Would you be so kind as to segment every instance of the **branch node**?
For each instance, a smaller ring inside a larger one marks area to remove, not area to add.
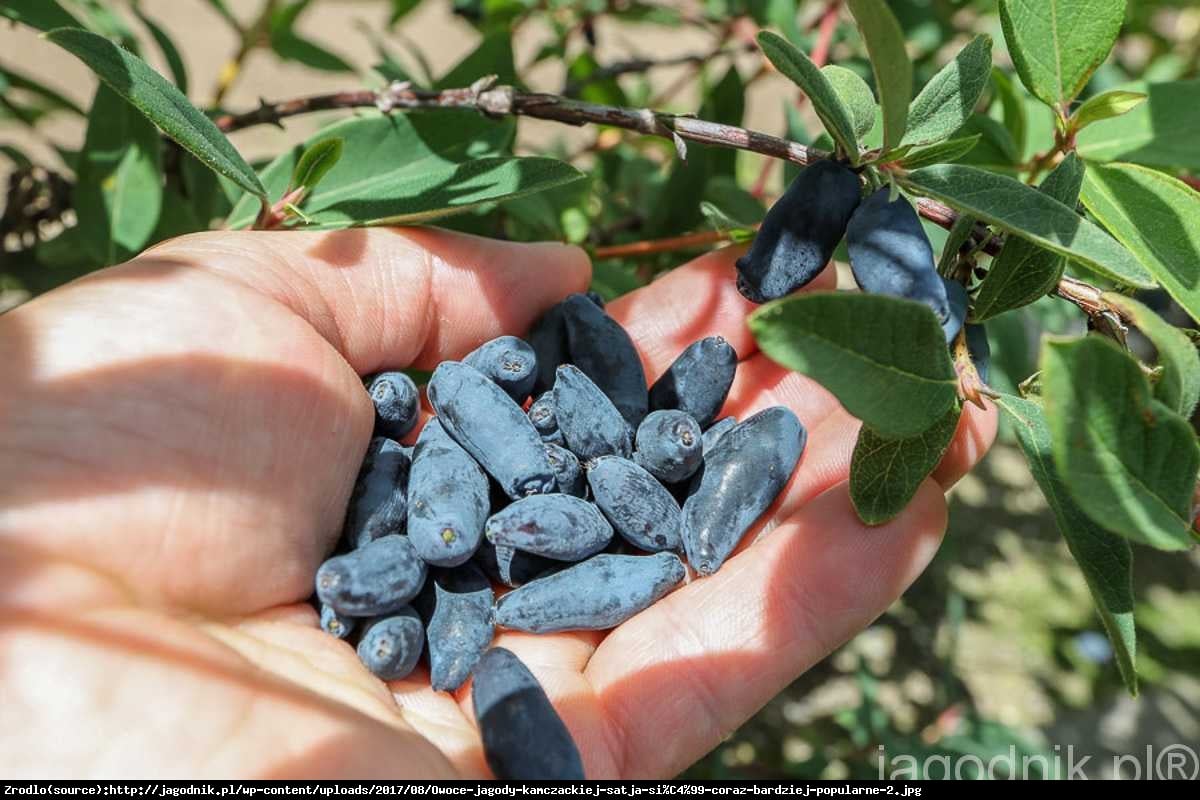
[[[512,113],[514,98],[514,92],[513,87],[504,85],[486,88],[475,97],[475,104],[479,111],[487,116],[497,118],[506,116]],[[496,76],[491,76],[494,84]]]

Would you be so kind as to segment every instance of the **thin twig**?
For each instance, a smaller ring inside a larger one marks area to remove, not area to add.
[[[648,255],[654,253],[671,252],[705,246],[732,239],[728,231],[704,231],[685,235],[595,248],[592,255],[597,259],[605,259]]]

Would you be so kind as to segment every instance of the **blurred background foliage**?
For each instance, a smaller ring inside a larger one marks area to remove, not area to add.
[[[688,777],[831,777],[880,775],[880,755],[1005,755],[1094,754],[1090,775],[1109,775],[1107,754],[1141,753],[1145,746],[1200,742],[1200,558],[1138,548],[1136,565],[1142,695],[1126,695],[1085,584],[1007,431],[983,465],[952,492],[950,534],[930,569],[882,619],[801,678],[687,773]],[[251,110],[263,96],[274,100],[402,80],[429,87],[465,87],[481,76],[595,102],[684,112],[810,142],[821,127],[793,86],[771,69],[752,43],[757,29],[770,25],[807,52],[871,78],[870,68],[849,19],[828,0],[581,0],[63,0],[87,25],[136,49],[201,106],[214,112]],[[607,128],[576,129],[523,118],[506,140],[512,152],[562,157],[584,170],[588,179],[447,219],[448,228],[520,240],[553,239],[581,243],[595,254],[595,289],[611,299],[714,244],[714,227],[757,222],[793,171],[754,154],[689,146],[687,164],[677,159],[670,142]],[[128,255],[124,247],[83,248],[91,170],[130,168],[119,155],[121,142],[143,133],[136,120],[108,143],[86,129],[96,83],[77,63],[24,28],[0,24],[0,178],[7,189],[1,225],[0,308]],[[1188,150],[1138,151],[1136,160],[1186,176],[1200,175],[1200,91],[1200,7],[1192,0],[1135,0],[1113,54],[1080,98],[1135,81],[1156,83],[1147,111],[1116,120],[1103,138],[1081,139],[1080,152],[1137,152],[1139,128],[1191,130]],[[1054,139],[1051,112],[1022,91],[999,44],[993,83],[968,127],[982,139],[961,161],[1017,174]],[[890,3],[906,32],[918,87],[979,32],[1003,43],[995,0],[894,0]],[[239,195],[171,146],[161,152],[162,198],[136,250],[166,237],[220,225]],[[1011,392],[1033,369],[1043,333],[1082,332],[1085,321],[1074,306],[1048,298],[989,322],[995,388]],[[289,119],[285,128],[260,127],[234,134],[234,142],[258,167],[346,112]],[[927,225],[936,248],[946,232]],[[669,246],[645,243],[685,236]]]

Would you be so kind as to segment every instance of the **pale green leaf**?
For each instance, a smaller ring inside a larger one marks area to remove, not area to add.
[[[991,71],[991,80],[996,96],[1000,103],[1000,108],[1002,125],[1008,132],[1015,150],[1022,158],[1025,151],[1028,122],[1026,111],[1026,97],[1021,94],[1010,77],[998,68],[993,67]]]
[[[1200,451],[1188,421],[1152,397],[1148,382],[1139,365],[1108,338],[1091,336],[1082,339],[1047,341],[1042,350],[1042,392],[1057,472],[1082,510],[1098,525],[1135,541],[1166,550],[1186,549],[1194,543],[1191,533],[1191,507],[1200,461]]]
[[[1077,138],[1078,153],[1090,161],[1125,161],[1168,170],[1188,170],[1200,173],[1200,148],[1196,144],[1196,133],[1200,128],[1200,79],[1165,83],[1139,83],[1124,85],[1121,89],[1146,94],[1149,99],[1126,114],[1098,122],[1080,131]]]
[[[979,133],[969,136],[945,140],[922,147],[917,147],[907,152],[900,160],[901,165],[910,170],[941,163],[957,161],[970,152],[977,145],[981,137]]]
[[[146,245],[157,225],[162,206],[161,139],[155,127],[142,115],[103,83],[97,91],[91,110],[84,148],[79,154],[77,179],[74,195],[80,240],[98,265],[110,265],[130,258]]]
[[[1051,291],[1061,279],[1065,266],[1065,259],[1060,254],[1045,249],[1030,240],[1012,237],[1005,244],[999,255],[994,259],[977,293],[972,309],[972,320],[977,321],[987,320],[1001,313],[1028,305]],[[1070,208],[1076,207],[1085,169],[1082,161],[1072,152],[1042,182],[1038,191]]]
[[[946,413],[956,399],[956,380],[941,328],[931,310],[921,303],[890,297],[853,292],[824,292],[794,296],[764,305],[751,316],[749,323],[762,351],[777,363],[810,376],[834,394],[847,410],[884,436],[900,438],[918,435]]]
[[[294,170],[290,184],[290,189],[305,189],[310,193],[334,167],[341,158],[344,147],[344,140],[338,137],[330,137],[322,140],[307,148],[301,156]]]
[[[1188,335],[1163,319],[1159,314],[1132,298],[1114,293],[1105,293],[1104,300],[1127,314],[1136,326],[1151,342],[1157,351],[1158,363],[1163,369],[1162,375],[1154,386],[1155,397],[1185,417],[1190,418],[1200,400],[1200,353]]]
[[[905,135],[909,105],[912,100],[912,64],[906,52],[904,33],[889,6],[884,0],[847,0],[847,5],[854,17],[870,57],[883,118],[883,149],[890,150],[900,145]]]
[[[763,52],[776,68],[804,91],[826,130],[853,164],[858,164],[859,153],[853,118],[826,77],[809,58],[780,36],[768,31],[763,31],[757,37]]]
[[[868,84],[856,73],[846,68],[835,65],[828,65],[820,69],[848,111],[853,121],[856,137],[860,140],[871,131],[876,119],[876,104],[874,96]]]
[[[1137,692],[1136,653],[1136,635],[1132,578],[1132,551],[1127,541],[1095,524],[1077,505],[1056,471],[1052,454],[1051,437],[1041,407],[1036,403],[1009,395],[1003,395],[994,401],[1010,421],[1034,478],[1053,512],[1058,529],[1085,578],[1103,625],[1112,644],[1118,668],[1128,691],[1135,696]]]
[[[969,43],[927,83],[908,109],[908,129],[902,141],[906,144],[921,145],[942,140],[954,134],[972,114],[989,79],[992,69],[991,51],[992,41],[990,36],[979,35]]]
[[[224,135],[210,119],[192,105],[182,93],[140,59],[100,36],[83,30],[64,28],[45,34],[46,38],[67,50],[79,58],[108,85],[178,143],[211,169],[229,178],[256,196],[265,198],[265,191],[254,172]]]
[[[881,436],[865,423],[860,430],[850,465],[849,488],[851,501],[860,519],[868,525],[879,525],[891,520],[907,506],[924,480],[938,464],[954,437],[960,414],[960,405],[956,403],[929,428],[916,436],[905,438],[889,438]]]
[[[914,193],[930,196],[1013,234],[1032,241],[1086,267],[1125,284],[1148,288],[1154,285],[1153,278],[1134,256],[1100,228],[1078,214],[1071,208],[1035,189],[1011,178],[964,165],[945,164],[910,172],[903,181]]]
[[[1096,122],[1120,116],[1133,110],[1147,100],[1147,94],[1122,90],[1111,90],[1089,98],[1072,113],[1068,124],[1072,130],[1079,131]]]
[[[1065,109],[1084,87],[1093,72],[1106,59],[1124,20],[1125,0],[1000,0],[1001,21],[1008,48],[1018,73],[1029,91],[1049,106]]]
[[[1089,166],[1081,197],[1089,212],[1132,252],[1147,270],[1193,319],[1200,319],[1200,194],[1179,180],[1158,171],[1132,164],[1111,164]]]

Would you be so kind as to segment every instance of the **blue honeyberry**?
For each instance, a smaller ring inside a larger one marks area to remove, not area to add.
[[[937,272],[930,242],[911,203],[903,195],[889,202],[889,187],[883,187],[863,201],[853,215],[846,231],[848,256],[853,274],[860,288],[867,293],[890,295],[923,303],[933,310],[939,324],[945,324],[951,315],[945,283]]]
[[[786,485],[798,463],[806,443],[806,431],[793,412],[783,407],[771,407],[751,416],[724,434],[705,459],[704,467],[694,479],[682,509],[681,534],[689,562],[698,573],[705,575],[715,572],[729,556],[745,534],[770,506]]]
[[[553,393],[558,425],[568,448],[586,464],[603,455],[617,455],[628,457],[632,451],[633,433],[627,421],[599,387],[579,369],[571,364],[559,367]]]
[[[585,778],[581,757],[568,729],[558,715],[542,687],[526,666],[509,649],[492,648],[483,655],[473,672],[472,703],[475,717],[482,739],[485,758],[495,777],[502,780],[535,780],[540,779],[581,780]]]
[[[393,612],[409,603],[420,592],[427,574],[426,564],[419,556],[406,536],[390,535],[372,541],[348,553],[331,558],[324,562],[317,571],[315,583],[318,598],[341,614],[358,617],[383,615]]]
[[[686,576],[686,568],[674,553],[657,553],[645,556],[601,554],[551,575],[537,579],[499,598],[495,607],[495,623],[506,628],[535,633],[551,633],[572,630],[603,630],[615,627],[651,605],[676,587]]]
[[[392,371],[377,374],[368,383],[367,390],[374,405],[376,418],[375,429],[378,434],[398,441],[412,431],[419,419],[419,390],[411,378],[403,372]]]
[[[683,411],[661,410],[650,413],[638,428],[635,441],[635,459],[638,464],[664,483],[671,484],[682,482],[692,476],[699,467],[703,457],[701,428],[695,420]]]
[[[861,184],[858,176],[844,165],[831,160],[820,160],[804,168],[766,214],[748,253],[737,260],[737,288],[748,300],[758,303],[780,298],[808,284],[821,272],[831,259],[861,198]]]
[[[472,670],[492,641],[494,628],[492,620],[493,591],[486,575],[473,562],[451,570],[438,570],[430,580],[430,606],[426,628],[426,644],[429,656],[431,685],[435,691],[455,691],[468,679]]]
[[[648,412],[648,387],[642,363],[633,342],[624,328],[583,294],[570,295],[563,302],[564,315],[570,361],[595,383],[612,402],[630,426],[635,427]]]
[[[405,533],[406,529],[408,488],[411,460],[407,450],[393,440],[383,437],[374,437],[370,444],[349,502],[344,532],[345,541],[353,549],[382,536]]]
[[[732,385],[737,365],[737,354],[725,339],[719,336],[710,336],[689,345],[649,390],[650,410],[679,410],[691,416],[704,430],[713,422],[723,406]]]
[[[626,541],[645,552],[678,551],[682,549],[680,534],[681,509],[673,496],[654,476],[632,461],[613,456],[606,456],[596,460],[586,475],[596,504],[612,524],[617,533]]]
[[[427,392],[429,399],[445,431],[469,453],[511,498],[553,491],[556,485],[554,473],[542,445],[542,439],[522,409],[498,386],[473,367],[460,362],[446,361],[439,365],[431,377]]]
[[[490,510],[489,485],[487,477],[474,459],[447,434],[438,419],[434,418],[428,422],[418,438],[409,483],[408,533],[414,548],[423,560],[436,566],[451,567],[464,563],[474,554],[482,539],[484,523]]]
[[[532,495],[514,502],[490,517],[485,526],[486,539],[497,547],[510,547],[522,552],[562,561],[578,561],[603,550],[612,539],[613,531],[612,527],[595,505],[575,496],[564,494]]]
[[[514,336],[501,336],[485,343],[464,357],[463,362],[475,368],[498,385],[518,404],[522,404],[532,391],[537,377],[537,360],[534,350],[528,343]]]
[[[403,679],[409,675],[415,667],[422,652],[424,644],[424,627],[418,613],[410,606],[405,606],[390,614],[371,620],[365,628],[357,646],[357,652],[360,660],[376,677],[386,681]]]

